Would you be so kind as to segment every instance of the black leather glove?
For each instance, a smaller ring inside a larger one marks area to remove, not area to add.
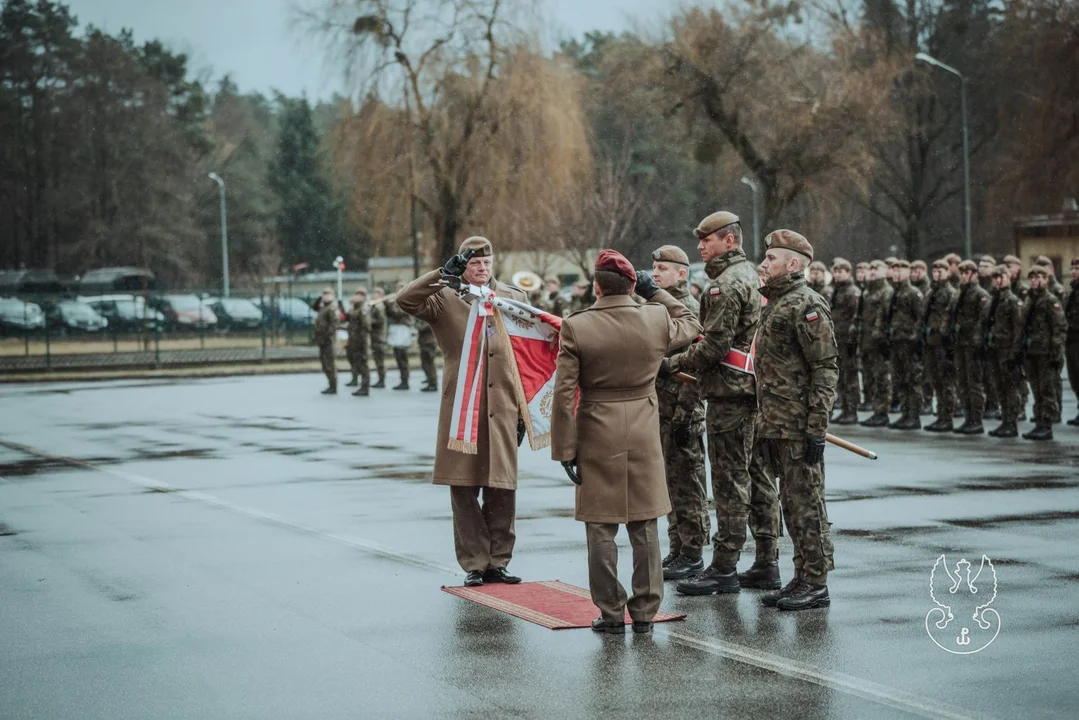
[[[453,256],[442,266],[441,271],[442,275],[456,276],[460,276],[466,268],[469,260],[475,253],[475,248],[467,248],[464,252]]]
[[[825,446],[825,437],[807,435],[805,439],[804,452],[804,460],[806,464],[813,465],[820,463],[823,459]]]
[[[636,273],[636,293],[646,300],[650,300],[659,290],[659,289],[650,273],[638,270]]]
[[[581,485],[581,478],[577,471],[577,459],[575,458],[570,461],[560,461],[567,475],[575,485]]]
[[[669,362],[667,358],[663,358],[657,375],[661,378],[670,378],[672,375],[670,368]]]
[[[680,448],[684,448],[689,446],[696,436],[693,431],[693,427],[689,425],[681,425],[675,427],[673,433],[673,439],[676,446]]]
[[[517,426],[517,446],[521,447],[524,438],[526,434],[526,426],[523,420],[519,418]]]

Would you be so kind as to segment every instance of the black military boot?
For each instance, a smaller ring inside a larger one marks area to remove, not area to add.
[[[767,607],[776,607],[777,603],[780,599],[788,596],[802,584],[801,578],[794,577],[781,589],[775,592],[766,594],[761,597],[762,604]]]
[[[1045,441],[1053,439],[1053,435],[1052,428],[1047,426],[1036,426],[1033,430],[1022,435],[1023,439],[1038,441]]]
[[[329,395],[337,395],[337,388],[334,386],[330,386],[323,390],[320,394]]]
[[[951,432],[954,430],[953,423],[951,420],[938,419],[938,420],[922,429],[931,432]]]
[[[915,416],[910,416],[901,419],[893,425],[894,429],[903,430],[912,430],[921,428],[921,422],[919,417]]]
[[[667,568],[672,562],[680,556],[680,550],[676,549],[672,549],[664,558],[662,562],[662,567]]]
[[[1079,416],[1075,416],[1077,417],[1068,420],[1066,424],[1070,426],[1079,426]]]
[[[858,416],[856,411],[852,410],[844,410],[834,422],[838,425],[854,425],[858,423]]]
[[[691,579],[684,580],[676,585],[677,592],[684,595],[703,595],[737,593],[740,591],[738,575],[734,566],[720,567],[714,561],[711,565]]]
[[[437,384],[426,384],[421,388],[421,392],[437,392],[438,388]]]
[[[380,375],[376,383],[372,384],[372,389],[385,389],[385,375]]]
[[[693,576],[704,567],[703,559],[691,557],[681,554],[665,568],[663,574],[664,580],[681,580]]]
[[[889,421],[889,416],[884,413],[874,413],[871,417],[861,422],[860,425],[866,427],[884,427],[888,425]]]
[[[354,396],[364,397],[369,395],[369,386],[365,384],[362,385],[355,391],[351,394]]]
[[[820,586],[804,583],[786,596],[778,600],[776,606],[781,610],[793,611],[825,607],[830,606],[830,599],[827,586]]]
[[[1004,421],[999,427],[988,433],[991,437],[1006,438],[1018,437],[1018,430],[1015,422]]]
[[[345,384],[346,387],[354,387],[358,386],[359,382],[358,375],[354,373],[350,382]]]
[[[763,560],[759,559],[746,572],[737,574],[740,587],[755,589],[775,590],[781,588],[781,582],[777,559],[771,559]]]
[[[956,433],[966,435],[977,435],[985,433],[983,423],[979,421],[968,420],[961,426],[953,431]]]
[[[393,390],[401,390],[405,391],[409,390],[409,385],[408,381],[401,381],[398,385],[393,388]]]

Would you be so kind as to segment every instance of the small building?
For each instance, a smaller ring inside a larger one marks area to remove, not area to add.
[[[1014,221],[1014,252],[1023,262],[1024,272],[1032,266],[1035,259],[1040,255],[1045,255],[1052,260],[1058,280],[1068,276],[1072,259],[1079,258],[1079,212],[1071,210],[1062,213],[1050,215],[1038,215],[1017,217]]]
[[[395,256],[393,257],[372,257],[368,259],[368,272],[371,290],[375,287],[381,287],[388,292],[394,292],[397,282],[402,281],[409,282],[416,277],[413,256]],[[425,257],[421,257],[419,263],[419,273],[424,274],[432,270],[436,267]]]

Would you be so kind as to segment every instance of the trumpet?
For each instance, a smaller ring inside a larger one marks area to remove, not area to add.
[[[540,276],[530,271],[523,270],[515,273],[511,279],[511,284],[530,294],[541,289],[543,285],[543,281]]]

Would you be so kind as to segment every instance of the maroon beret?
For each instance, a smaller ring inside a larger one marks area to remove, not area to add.
[[[608,249],[604,249],[599,252],[595,264],[595,269],[609,271],[618,273],[635,282],[636,280],[636,272],[632,264],[623,255],[616,251]]]

